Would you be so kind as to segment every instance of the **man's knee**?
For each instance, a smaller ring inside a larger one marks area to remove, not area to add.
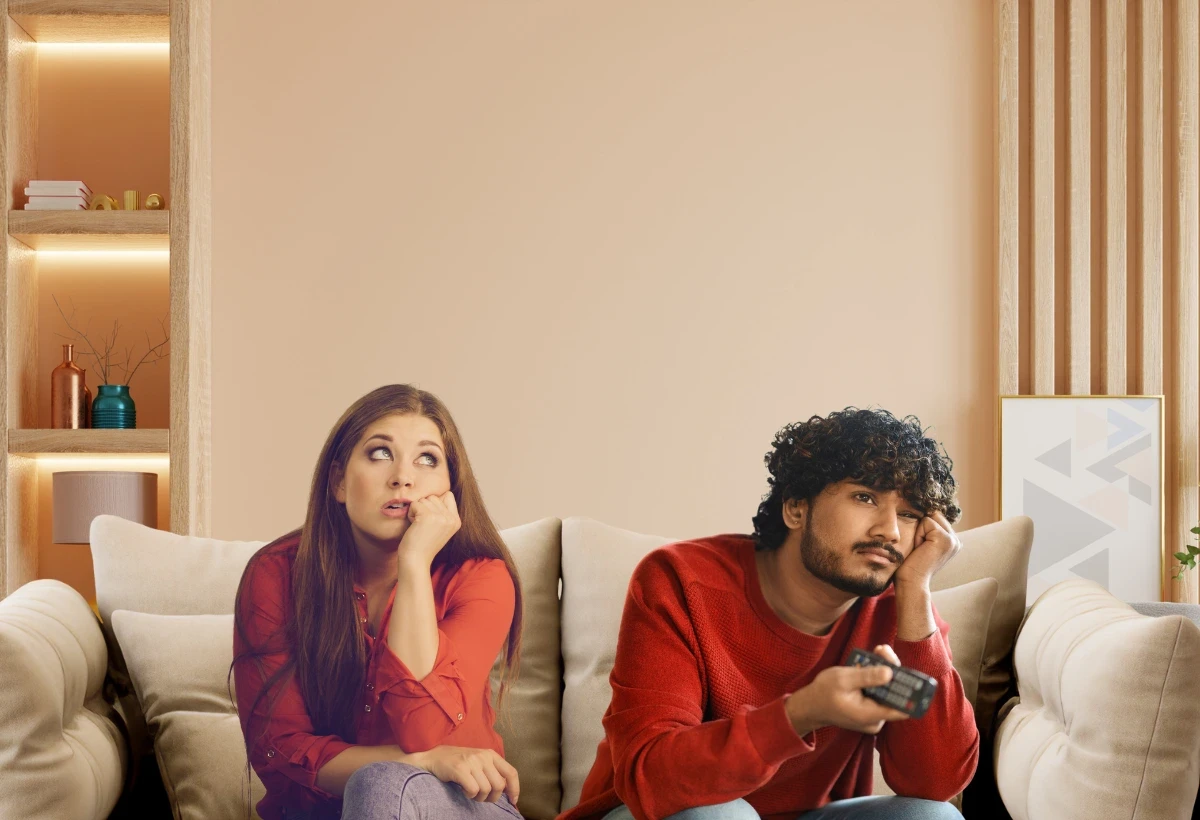
[[[688,809],[670,816],[667,820],[759,820],[759,814],[744,799],[738,799],[730,802]]]
[[[962,814],[950,803],[914,798],[896,797],[890,799],[893,803],[894,814],[889,813],[889,817],[893,816],[899,820],[962,820]]]

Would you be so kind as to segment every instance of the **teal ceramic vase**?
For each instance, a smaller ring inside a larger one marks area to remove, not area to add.
[[[127,385],[106,384],[99,386],[97,394],[92,404],[91,415],[91,426],[96,429],[136,429],[136,408]]]

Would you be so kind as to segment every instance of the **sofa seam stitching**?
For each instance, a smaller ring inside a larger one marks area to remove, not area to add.
[[[1182,631],[1182,620],[1177,625],[1176,637],[1173,645],[1167,672],[1164,678],[1161,690],[1154,724],[1144,758],[1143,771],[1134,804],[1134,811],[1132,816],[1136,818],[1141,802],[1141,798],[1145,791],[1146,777],[1149,766],[1149,756],[1162,719],[1162,707],[1168,681],[1174,668],[1180,638]]]

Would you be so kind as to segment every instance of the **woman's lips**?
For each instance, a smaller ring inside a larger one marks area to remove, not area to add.
[[[408,513],[409,508],[408,505],[403,505],[397,508],[385,506],[381,510],[382,514],[386,517],[395,519],[406,518]]]

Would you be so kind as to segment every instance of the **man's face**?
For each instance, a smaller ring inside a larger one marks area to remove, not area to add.
[[[798,502],[804,513],[800,529],[800,555],[805,567],[813,576],[839,590],[860,597],[873,597],[885,591],[899,566],[912,550],[917,529],[922,513],[894,490],[881,491],[849,481],[843,481],[829,486],[809,505]]]

